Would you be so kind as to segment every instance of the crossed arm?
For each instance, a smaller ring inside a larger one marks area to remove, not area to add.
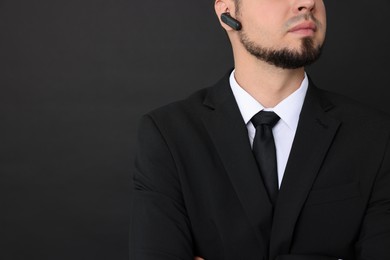
[[[200,256],[194,256],[193,243],[191,233],[191,225],[186,212],[175,164],[166,142],[152,119],[147,117],[142,123],[144,125],[140,134],[140,143],[136,166],[137,170],[134,177],[134,197],[133,204],[134,212],[132,228],[132,255],[130,259],[184,259],[205,260]],[[355,246],[356,259],[390,259],[390,189],[390,147],[387,147],[379,173],[376,177],[360,233],[359,239]],[[309,259],[303,258],[281,256],[277,259]]]

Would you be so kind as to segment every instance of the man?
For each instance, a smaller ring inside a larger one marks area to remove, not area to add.
[[[147,114],[141,121],[134,185],[133,219],[131,229],[131,259],[247,259],[310,260],[340,259],[381,260],[390,259],[390,122],[387,116],[341,96],[317,88],[305,73],[304,67],[318,59],[325,38],[326,24],[325,6],[322,0],[215,0],[215,11],[232,44],[235,68],[214,86],[201,90],[185,100],[171,104]]]

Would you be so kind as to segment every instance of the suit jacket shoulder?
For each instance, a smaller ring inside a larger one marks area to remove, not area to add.
[[[363,124],[370,123],[377,123],[381,125],[385,126],[390,124],[390,115],[383,111],[377,109],[371,106],[358,101],[338,93],[333,92],[315,87],[314,83],[311,83],[312,87],[316,88],[316,90],[320,96],[327,100],[334,105],[334,111],[331,113],[336,117],[342,119],[358,120],[362,120],[361,123]],[[366,122],[362,121],[367,120]]]

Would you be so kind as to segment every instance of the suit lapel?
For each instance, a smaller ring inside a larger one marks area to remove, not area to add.
[[[228,75],[213,88],[210,91],[204,102],[210,109],[203,118],[204,124],[210,135],[218,152],[222,162],[241,203],[256,234],[260,241],[260,245],[268,244],[268,238],[270,230],[272,207],[270,203],[251,150],[247,129],[230,88]],[[267,230],[259,230],[264,228]]]
[[[339,126],[341,123],[329,116],[325,113],[333,107],[326,99],[321,96],[320,90],[316,89],[310,81],[310,84],[301,113],[297,130],[284,175],[283,180],[274,214],[270,246],[270,259],[274,259],[279,254],[288,253],[292,240],[295,225],[309,192],[318,173]]]

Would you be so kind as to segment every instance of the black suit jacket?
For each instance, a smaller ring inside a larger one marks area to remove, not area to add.
[[[274,211],[269,201],[251,150],[246,127],[234,98],[227,75],[214,86],[201,90],[185,100],[174,103],[154,111],[143,117],[140,125],[134,182],[130,251],[131,259],[151,260],[156,259],[193,259],[194,255],[202,256],[207,260],[267,259],[290,260],[339,259],[390,260],[390,125],[388,117],[341,96],[316,88],[311,81],[300,116],[297,130]]]

